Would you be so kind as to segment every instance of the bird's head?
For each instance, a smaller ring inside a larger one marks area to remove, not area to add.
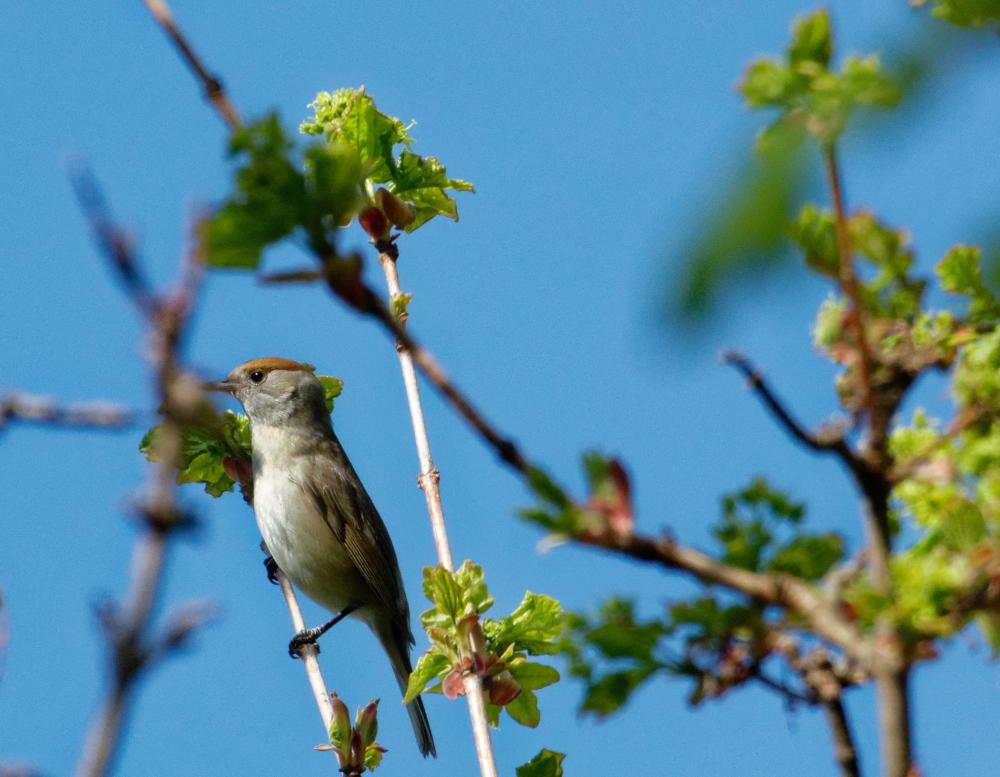
[[[236,367],[224,380],[206,384],[205,389],[229,393],[239,401],[254,425],[290,427],[299,426],[314,427],[329,427],[330,422],[325,403],[324,389],[311,366],[277,356],[251,360]]]

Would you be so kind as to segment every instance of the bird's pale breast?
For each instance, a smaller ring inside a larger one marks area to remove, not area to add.
[[[308,457],[297,456],[288,460],[285,467],[280,468],[266,464],[267,456],[264,464],[256,468],[254,484],[254,508],[259,529],[268,549],[278,566],[303,593],[332,612],[337,613],[349,605],[367,601],[370,596],[366,591],[364,581],[341,543],[308,495],[297,483],[307,476]],[[259,432],[255,429],[255,446],[259,445]]]

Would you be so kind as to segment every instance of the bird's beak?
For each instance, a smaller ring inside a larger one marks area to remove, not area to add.
[[[233,393],[237,387],[236,381],[230,380],[228,378],[220,381],[208,382],[202,384],[202,388],[207,391],[213,391],[229,393]]]

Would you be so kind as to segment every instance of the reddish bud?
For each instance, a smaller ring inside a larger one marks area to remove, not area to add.
[[[522,689],[509,671],[504,669],[484,683],[490,703],[499,706],[506,706],[520,695]]]
[[[252,479],[252,466],[251,462],[245,459],[228,456],[223,456],[222,465],[225,472],[232,480],[242,485],[246,485],[250,483]]]
[[[379,700],[377,699],[368,704],[364,709],[358,711],[355,723],[355,728],[359,733],[362,740],[362,744],[366,747],[375,742],[378,730],[377,712]]]
[[[462,675],[459,671],[453,669],[444,679],[442,685],[443,694],[450,700],[454,700],[459,696],[464,694],[464,685]]]
[[[416,211],[415,207],[384,188],[379,188],[375,193],[375,201],[378,206],[393,225],[399,228],[404,228],[414,222],[416,218]]]
[[[378,207],[370,206],[362,211],[358,217],[359,223],[364,230],[372,239],[377,241],[383,239],[388,235],[390,223],[385,214]]]

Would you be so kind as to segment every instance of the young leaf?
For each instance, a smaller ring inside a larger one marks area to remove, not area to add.
[[[516,777],[563,777],[563,771],[562,764],[565,758],[565,754],[547,749],[543,749],[528,762],[516,768]]]

